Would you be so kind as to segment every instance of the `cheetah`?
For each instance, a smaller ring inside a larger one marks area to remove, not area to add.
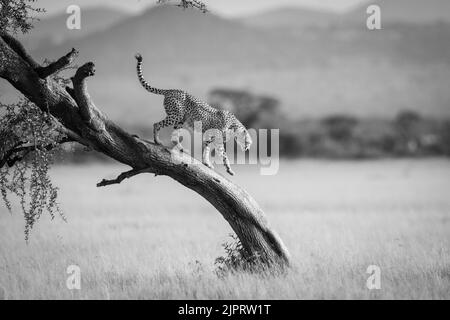
[[[163,103],[166,114],[166,118],[154,124],[153,128],[154,136],[154,142],[161,145],[161,142],[158,134],[159,130],[165,127],[173,126],[175,131],[181,128],[186,124],[193,131],[195,122],[201,122],[202,126],[202,134],[211,129],[217,129],[222,135],[222,141],[216,146],[216,150],[222,158],[226,170],[230,175],[234,175],[229,162],[224,145],[229,136],[233,136],[236,141],[243,151],[248,150],[252,143],[251,137],[244,125],[230,111],[217,109],[202,101],[182,90],[174,89],[160,89],[150,86],[143,76],[142,67],[143,58],[140,54],[136,54],[137,64],[137,72],[138,78],[142,86],[148,91],[154,94],[163,95],[165,99]],[[202,163],[213,170],[213,167],[209,159],[211,144],[215,142],[215,137],[207,137],[203,142]],[[182,148],[178,137],[176,141],[172,141],[176,147]]]

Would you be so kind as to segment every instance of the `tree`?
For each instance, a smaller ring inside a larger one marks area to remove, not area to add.
[[[32,22],[34,19],[31,13],[36,12],[41,12],[45,11],[41,8],[36,8],[31,5],[37,0],[0,0],[0,29],[9,32],[16,32],[19,30],[23,33],[28,32],[32,27]]]
[[[77,69],[70,81],[72,85],[58,76],[59,72],[71,65],[79,52],[74,49],[56,61],[46,65],[40,65],[29,55],[21,43],[2,28],[0,35],[0,77],[6,80],[25,97],[24,101],[14,106],[9,106],[2,122],[0,157],[0,187],[3,198],[7,201],[7,193],[12,192],[22,196],[21,201],[29,229],[45,210],[53,214],[59,210],[56,201],[57,193],[48,176],[48,169],[51,164],[51,153],[61,145],[70,142],[76,143],[101,153],[123,164],[130,166],[131,170],[121,173],[116,179],[108,180],[104,179],[96,185],[101,187],[119,183],[138,174],[151,173],[155,175],[166,175],[198,193],[213,205],[225,218],[239,238],[248,259],[257,260],[267,266],[289,265],[289,254],[281,239],[270,226],[262,210],[256,202],[245,190],[186,154],[171,150],[130,134],[113,122],[95,105],[88,92],[87,79],[95,74],[95,66],[93,62],[86,63]],[[25,171],[31,169],[31,196],[29,207],[25,207],[24,182],[27,178]],[[16,168],[16,174],[9,174],[9,168]],[[181,4],[192,3],[183,0]]]
[[[421,115],[414,111],[401,111],[396,117],[394,124],[399,138],[400,146],[400,150],[409,154],[413,154],[418,152],[420,147],[420,128],[423,121]]]
[[[354,129],[358,123],[357,119],[351,116],[343,115],[333,115],[326,118],[322,121],[327,130],[329,136],[334,140],[342,142],[348,142],[352,137]]]

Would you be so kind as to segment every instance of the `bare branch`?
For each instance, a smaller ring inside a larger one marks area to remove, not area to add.
[[[175,5],[184,9],[191,8],[197,9],[203,12],[204,13],[208,12],[206,5],[202,2],[197,0],[180,0],[179,4]],[[158,0],[158,4],[165,4],[167,3],[171,1],[169,0]]]
[[[78,51],[76,51],[73,47],[72,50],[64,56],[52,63],[47,66],[43,67],[40,67],[36,68],[36,71],[39,75],[43,79],[51,75],[56,73],[72,63],[74,59],[78,56]]]
[[[103,179],[101,182],[97,183],[97,187],[101,187],[114,184],[119,184],[124,180],[132,177],[139,174],[144,173],[148,173],[150,172],[149,169],[138,170],[134,170],[134,169],[129,171],[121,173],[116,179],[113,179],[109,180]]]
[[[104,117],[96,107],[91,98],[87,90],[87,86],[86,79],[91,76],[95,75],[95,66],[93,62],[89,62],[78,68],[78,69],[74,77],[71,78],[73,83],[75,99],[80,109],[81,116],[85,122],[89,124],[90,128],[96,131],[105,131],[104,121]]]
[[[76,56],[78,56],[78,52],[74,48],[67,54],[56,61],[44,67],[37,63],[27,52],[21,43],[16,39],[10,35],[4,32],[1,32],[0,36],[8,45],[11,49],[34,69],[41,78],[45,78],[59,71],[68,65],[72,63]]]

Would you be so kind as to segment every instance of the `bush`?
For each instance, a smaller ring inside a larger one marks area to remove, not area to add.
[[[222,243],[222,247],[223,247],[225,251],[225,255],[217,258],[215,260],[216,273],[219,277],[223,277],[230,273],[241,272],[261,272],[266,271],[265,265],[261,263],[259,256],[249,256],[243,247],[238,237],[234,234],[230,234],[231,242],[226,242]]]
[[[49,213],[52,219],[58,214],[65,219],[56,201],[58,194],[58,188],[53,185],[49,176],[49,170],[60,150],[57,141],[61,141],[62,135],[55,128],[55,124],[50,116],[44,113],[28,100],[24,100],[14,105],[0,105],[3,115],[0,119],[0,159],[4,159],[0,166],[0,192],[3,201],[8,210],[12,208],[7,194],[12,194],[19,198],[20,206],[25,218],[25,239],[28,240],[31,231],[35,223],[45,212]],[[10,149],[16,149],[20,150],[9,157]]]
[[[351,139],[353,135],[353,131],[358,123],[357,119],[353,117],[345,115],[336,115],[330,116],[325,118],[322,123],[325,127],[330,138],[333,140],[345,142]]]

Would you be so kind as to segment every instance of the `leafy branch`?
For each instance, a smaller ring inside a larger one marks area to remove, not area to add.
[[[176,6],[180,7],[184,9],[191,8],[197,9],[203,12],[204,13],[208,12],[208,10],[205,3],[195,0],[180,0],[180,1]],[[170,2],[170,0],[158,0],[157,3],[160,4],[166,4]]]

